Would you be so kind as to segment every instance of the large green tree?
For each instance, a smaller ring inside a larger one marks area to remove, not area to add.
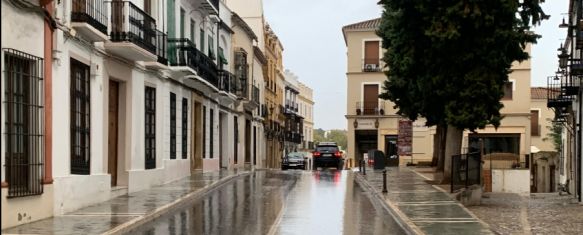
[[[421,116],[426,118],[428,127],[438,125],[433,156],[439,157],[440,169],[444,169],[444,182],[449,180],[449,162],[451,155],[461,152],[462,133],[464,129],[473,131],[491,124],[498,127],[502,118],[500,110],[503,106],[500,101],[513,61],[525,61],[530,56],[524,50],[529,43],[535,43],[539,36],[530,31],[530,26],[538,23],[547,17],[540,7],[541,0],[382,0],[378,3],[384,7],[381,24],[377,33],[383,40],[383,46],[386,50],[383,59],[389,68],[381,97],[393,101],[400,114],[413,120]]]

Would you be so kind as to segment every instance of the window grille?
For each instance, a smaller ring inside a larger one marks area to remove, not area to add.
[[[185,97],[182,100],[182,159],[187,159],[187,136],[188,118],[188,101]]]
[[[71,174],[79,174],[86,175],[90,174],[90,92],[89,67],[81,62],[71,59],[70,64],[71,80],[70,111],[71,146],[70,153],[71,167]]]
[[[176,145],[176,94],[171,92],[170,95],[170,159],[176,159],[176,150],[177,152]]]
[[[145,169],[152,169],[156,168],[156,130],[155,132],[156,124],[155,116],[156,110],[156,92],[155,88],[151,87],[146,87],[145,90]]]
[[[43,180],[44,148],[44,100],[43,59],[14,49],[3,49],[4,57],[4,75],[2,81],[5,94],[4,104],[5,112],[5,157],[5,178],[8,185],[8,193],[7,198],[21,197],[33,195],[39,195],[43,193],[42,178]]]

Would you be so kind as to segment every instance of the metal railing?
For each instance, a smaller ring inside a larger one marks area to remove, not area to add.
[[[259,103],[260,103],[259,101],[260,91],[258,87],[254,85],[252,87],[252,92],[251,96],[252,94],[251,100],[256,102]]]
[[[168,41],[168,53],[170,66],[187,66],[196,71],[198,75],[217,88],[219,87],[218,68],[214,62],[207,56],[196,48],[194,43],[192,43],[188,38],[170,38]]]
[[[561,88],[562,84],[562,77],[556,76],[547,77],[547,106],[552,108],[556,108],[565,107],[569,106],[574,99],[574,96],[567,95],[563,93]]]
[[[228,71],[224,70],[220,70],[219,73],[219,90],[224,91],[231,93],[236,93],[237,88],[236,85],[236,79],[235,75]]]
[[[190,67],[194,70],[196,70],[195,49],[196,48],[195,44],[186,38],[170,38],[166,41],[168,41],[168,52],[167,50],[169,65],[172,66],[186,66]]]
[[[362,72],[378,72],[382,71],[384,64],[381,59],[377,58],[364,58],[366,59],[362,59],[361,68],[362,68]]]
[[[107,12],[107,6],[104,1],[100,0],[72,0],[72,4],[71,19],[72,22],[83,22],[87,23],[102,33],[107,34],[107,19],[108,21]]]
[[[43,187],[42,183],[45,151],[44,144],[44,66],[43,59],[14,49],[2,49],[4,60],[4,69],[2,78],[5,95],[3,100],[5,115],[4,123],[5,127],[3,140],[6,144],[3,150],[5,154],[5,163],[4,168],[5,180],[8,185],[8,190],[7,198],[20,197],[43,194]]]
[[[385,102],[383,101],[379,101],[377,102],[357,102],[356,105],[356,115],[385,115]]]
[[[166,34],[158,30],[155,30],[156,34],[156,48],[157,62],[166,65],[168,64],[168,58],[167,51],[168,53],[167,43],[168,39]]]
[[[152,53],[152,54],[156,54],[156,24],[155,20],[141,9],[132,3],[128,1],[119,2],[115,1],[111,1],[111,25],[110,29],[111,29],[110,37],[112,42],[120,42],[124,41],[131,42]]]
[[[481,156],[479,152],[470,153],[457,155],[452,155],[451,176],[451,191],[452,193],[463,188],[466,188],[472,185],[481,185]]]

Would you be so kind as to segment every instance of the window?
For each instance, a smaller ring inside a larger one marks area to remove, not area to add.
[[[171,92],[170,95],[170,159],[176,159],[176,150],[177,152],[176,145],[176,94]]]
[[[210,155],[209,158],[213,159],[214,147],[214,137],[213,133],[214,127],[214,110],[212,109],[210,109],[209,124],[210,122],[209,129],[209,142],[210,140],[209,149],[210,149],[209,154]]]
[[[88,66],[71,58],[70,65],[71,86],[70,103],[70,116],[71,146],[70,152],[71,168],[71,174],[81,174],[86,175],[90,174],[90,91],[89,70],[89,66]]]
[[[540,136],[540,132],[539,117],[539,110],[531,110],[531,136]]]
[[[156,130],[155,132],[156,124],[155,116],[156,112],[156,92],[155,88],[151,87],[146,87],[145,90],[145,169],[152,169],[156,168]]]
[[[239,139],[238,138],[239,132],[238,127],[239,129],[238,121],[238,117],[236,116],[234,116],[234,164],[237,164],[238,160],[238,143]]]
[[[364,58],[364,66],[363,71],[367,72],[371,72],[378,71],[380,70],[379,61],[380,63],[379,52],[379,41],[366,41],[364,47],[365,45]]]
[[[187,137],[188,117],[188,101],[185,97],[182,100],[182,159],[187,159],[187,142],[188,144]]]
[[[502,100],[512,100],[513,96],[513,83],[514,82],[510,81],[506,83],[505,83],[503,87],[504,94],[502,98]]]
[[[202,115],[203,123],[203,139],[202,137],[203,143],[202,145],[203,149],[203,158],[206,158],[206,151],[207,153],[206,142],[207,138],[206,137],[206,118],[206,106],[203,106],[203,117]]]
[[[200,51],[204,53],[205,39],[205,35],[203,34],[205,34],[203,29],[201,29],[200,32]]]
[[[5,95],[3,101],[5,109],[5,130],[4,134],[5,148],[5,179],[8,185],[8,193],[7,198],[19,197],[43,194],[43,188],[42,184],[44,156],[44,106],[43,59],[35,56],[11,49],[4,49],[4,73],[2,78]]]
[[[192,18],[190,21],[190,39],[194,44],[195,40],[195,22]]]
[[[520,134],[470,134],[469,139],[469,145],[468,152],[480,152],[480,139],[484,140],[483,141],[483,153],[486,155],[496,153],[508,153],[516,155],[519,155],[520,143]]]
[[[185,10],[182,8],[180,8],[180,38],[185,38]]]
[[[214,50],[214,44],[213,39],[209,34],[208,39],[208,55],[211,59],[215,59]]]

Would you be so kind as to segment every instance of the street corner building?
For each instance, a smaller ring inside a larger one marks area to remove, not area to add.
[[[398,156],[400,164],[412,163],[422,165],[430,165],[433,154],[433,140],[436,132],[435,127],[427,127],[423,118],[413,122],[397,115],[392,102],[379,99],[383,83],[387,78],[384,72],[391,69],[386,67],[382,59],[384,52],[381,39],[375,32],[379,26],[381,18],[377,18],[344,26],[342,30],[347,50],[347,112],[346,116],[348,129],[348,153],[349,163],[365,158],[369,150],[379,149],[389,156]],[[501,101],[505,107],[500,111],[504,117],[499,127],[487,126],[474,132],[464,131],[461,153],[476,152],[482,153],[485,191],[525,193],[531,192],[531,174],[539,174],[529,170],[532,165],[531,147],[531,136],[535,135],[538,147],[552,152],[540,136],[550,123],[543,121],[547,110],[531,104],[536,103],[531,101],[531,70],[530,59],[521,63],[515,62],[512,66],[509,81],[504,88],[504,96]],[[551,181],[550,174],[546,173],[548,177],[543,177],[545,181]],[[530,44],[524,49],[530,53]],[[550,191],[550,182],[545,187]]]
[[[186,177],[195,172],[216,171],[223,169],[278,167],[285,148],[284,140],[302,144],[301,125],[290,125],[282,105],[288,101],[282,59],[283,46],[271,35],[263,16],[262,1],[176,0],[104,1],[90,0],[38,1],[31,3],[18,0],[2,0],[2,83],[1,87],[2,101],[1,113],[2,131],[2,229],[66,213],[120,196]]]

